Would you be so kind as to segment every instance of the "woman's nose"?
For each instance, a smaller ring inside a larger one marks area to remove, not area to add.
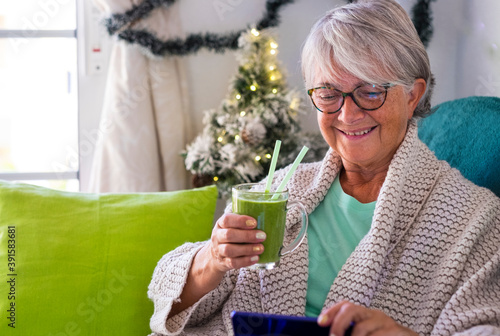
[[[363,119],[365,115],[365,111],[358,107],[351,96],[346,96],[344,99],[344,104],[339,112],[338,119],[346,124],[352,124],[359,120]]]

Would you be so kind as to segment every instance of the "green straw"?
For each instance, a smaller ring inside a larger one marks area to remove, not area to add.
[[[302,149],[293,163],[292,166],[285,176],[284,178],[278,187],[276,191],[276,194],[270,199],[275,200],[279,197],[279,193],[283,191],[286,185],[293,174],[302,160],[306,153],[307,153],[308,149],[305,145]]]
[[[272,183],[273,177],[275,171],[277,160],[279,153],[281,144],[281,140],[277,140],[275,144],[274,150],[268,176],[268,179],[266,185],[265,192],[267,193],[270,191]]]

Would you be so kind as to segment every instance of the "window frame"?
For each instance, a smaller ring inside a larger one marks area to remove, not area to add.
[[[80,48],[78,32],[80,23],[78,22],[80,6],[80,0],[76,0],[76,7],[77,27],[73,29],[45,30],[41,29],[35,30],[30,30],[28,35],[26,30],[12,29],[0,29],[0,39],[17,38],[75,38],[77,45],[76,64],[78,70],[78,66],[80,54],[78,49]],[[44,180],[48,181],[53,180],[77,180],[80,186],[80,171],[81,163],[79,157],[78,164],[78,170],[73,170],[61,172],[39,172],[35,171],[25,172],[0,172],[0,180],[13,181],[27,181]],[[79,117],[79,96],[77,99],[77,120]],[[77,134],[77,139],[78,149],[79,151],[80,141],[79,134]]]

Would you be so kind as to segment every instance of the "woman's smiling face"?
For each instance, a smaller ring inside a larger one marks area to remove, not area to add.
[[[388,166],[394,154],[404,138],[407,129],[408,121],[413,116],[413,112],[420,97],[412,93],[406,93],[403,87],[397,85],[388,89],[387,96],[384,104],[375,111],[367,111],[360,108],[354,103],[351,97],[345,97],[344,105],[337,113],[329,114],[318,112],[318,122],[323,136],[331,148],[337,152],[342,158],[344,167],[358,167],[363,169],[376,170]],[[353,76],[346,74],[341,78],[337,78],[334,83],[325,80],[320,76],[316,76],[315,86],[332,86],[344,92],[350,92],[364,82]],[[425,91],[425,81],[416,79],[418,83],[422,83]]]

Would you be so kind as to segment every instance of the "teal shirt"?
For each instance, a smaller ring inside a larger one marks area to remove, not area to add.
[[[369,232],[376,202],[363,204],[343,191],[337,176],[325,198],[309,217],[308,237],[309,253],[309,273],[306,298],[306,316],[317,317],[320,313],[332,284],[341,268],[364,236]]]

